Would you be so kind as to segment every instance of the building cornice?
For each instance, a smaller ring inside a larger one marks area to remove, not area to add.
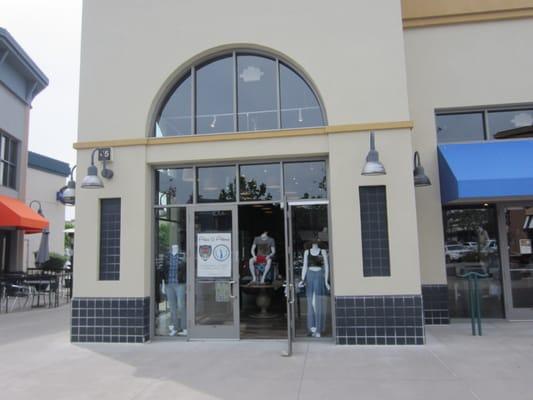
[[[76,142],[73,147],[77,150],[91,149],[101,147],[114,147],[147,146],[192,143],[201,143],[231,141],[246,140],[254,140],[278,138],[285,138],[311,136],[326,136],[332,134],[389,130],[413,129],[413,121],[394,121],[392,122],[368,123],[327,126],[323,127],[287,130],[260,131],[248,132],[224,133],[217,134],[162,137],[157,137],[130,139],[124,139],[97,141]]]
[[[403,25],[405,29],[444,25],[494,21],[527,18],[533,18],[533,0],[454,0],[438,1],[434,0],[430,1],[426,0],[402,0]]]

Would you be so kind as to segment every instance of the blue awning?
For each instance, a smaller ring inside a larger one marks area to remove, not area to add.
[[[533,196],[533,140],[508,140],[468,143],[446,144],[438,145],[439,170],[441,190],[441,199],[443,204],[456,201],[466,201],[500,199]]]

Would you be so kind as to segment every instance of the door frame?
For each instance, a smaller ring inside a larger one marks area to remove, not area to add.
[[[499,241],[499,249],[502,272],[502,278],[505,316],[507,320],[516,321],[520,321],[533,320],[533,308],[513,308],[512,289],[512,283],[510,271],[510,265],[506,219],[505,215],[507,208],[520,208],[531,207],[533,206],[533,202],[521,201],[515,202],[506,202],[497,204],[498,231]]]
[[[187,207],[187,269],[187,318],[188,340],[218,339],[223,340],[240,340],[240,334],[239,283],[238,252],[238,208],[237,204],[195,204]],[[195,324],[196,264],[196,240],[195,212],[199,212],[220,211],[231,211],[232,215],[232,230],[231,234],[232,242],[232,277],[228,279],[230,293],[233,304],[233,325],[229,326],[223,325],[209,325],[204,326]]]

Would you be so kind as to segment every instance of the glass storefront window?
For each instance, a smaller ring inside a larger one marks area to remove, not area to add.
[[[196,133],[201,134],[212,133],[229,132],[234,131],[234,115],[233,92],[234,82],[233,57],[226,57],[210,62],[199,67],[196,72]]]
[[[462,207],[444,209],[445,249],[446,269],[448,284],[450,314],[452,318],[464,318],[469,317],[468,294],[468,281],[459,276],[471,271],[475,271],[488,274],[488,278],[479,279],[479,285],[482,309],[481,313],[483,317],[503,318],[502,270],[500,260],[496,211],[494,207]]]
[[[292,252],[291,257],[296,293],[295,336],[323,337],[332,335],[331,320],[331,306],[328,226],[328,205],[299,205],[290,207],[290,211],[292,239]]]
[[[293,162],[284,164],[284,189],[288,199],[323,199],[327,198],[327,189],[326,166],[325,161],[315,161],[311,162]]]
[[[192,168],[176,168],[172,169],[160,169],[156,170],[156,204],[159,205],[184,204],[189,204],[193,202],[193,185],[194,181],[193,170]]]
[[[198,203],[208,203],[231,202],[236,201],[236,170],[235,166],[222,166],[220,167],[200,167],[197,169],[198,177],[197,185],[198,189],[197,199]]]
[[[508,244],[509,271],[511,287],[512,305],[514,309],[529,309],[533,308],[533,253],[532,249],[533,231],[533,208],[517,207],[507,208],[505,214]]]
[[[240,166],[240,201],[251,201],[266,200],[279,201],[281,197],[281,168],[279,163],[274,164],[244,165]]]
[[[281,108],[281,118],[282,128],[287,129],[309,127],[323,126],[324,122],[321,107],[315,95],[305,80],[292,69],[285,65],[280,63],[280,86]]]
[[[475,141],[480,141],[485,139],[485,130],[483,114],[482,112],[473,112],[471,113],[441,114],[436,116],[437,134],[437,139],[438,143],[460,142]]]
[[[187,250],[186,223],[186,210],[183,206],[178,208],[165,208],[155,209],[156,221],[155,288],[155,301],[156,305],[155,316],[155,335],[170,336],[187,336],[186,296]]]
[[[266,57],[250,55],[237,55],[237,71],[238,131],[270,130],[279,128],[278,120],[277,77],[275,68],[276,64],[274,60]]]
[[[156,131],[155,133],[156,137],[189,135],[192,134],[191,89],[191,76],[189,72],[178,84],[167,101],[156,123]]]
[[[533,126],[533,109],[525,109],[523,110],[499,111],[492,111],[488,113],[488,123],[490,136],[492,139],[496,133],[522,127]]]

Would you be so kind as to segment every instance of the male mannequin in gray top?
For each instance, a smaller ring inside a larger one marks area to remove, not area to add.
[[[251,284],[256,283],[264,284],[267,275],[271,268],[272,258],[275,254],[275,243],[274,239],[268,236],[268,231],[264,231],[260,236],[255,237],[251,249],[251,254],[252,256],[249,261],[249,266],[252,278]],[[259,282],[259,276],[261,277]]]

